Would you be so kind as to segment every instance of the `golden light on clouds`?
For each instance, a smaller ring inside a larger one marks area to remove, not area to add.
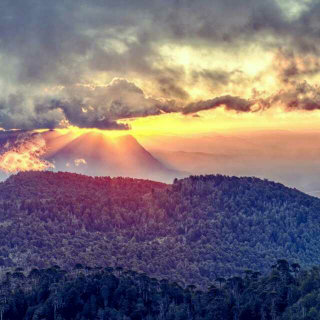
[[[62,135],[71,134],[72,134],[73,139],[74,139],[84,134],[89,133],[96,133],[103,134],[108,137],[112,139],[112,138],[116,138],[127,135],[131,133],[131,131],[123,130],[104,130],[93,128],[81,128],[73,126],[69,126],[65,128],[58,128],[54,130],[58,132]]]
[[[0,170],[6,173],[16,173],[20,171],[30,171],[28,170],[39,171],[46,170],[54,167],[55,166],[51,163],[43,159],[39,158],[44,155],[46,151],[46,145],[45,141],[40,134],[35,135],[31,134],[21,134],[17,140],[13,145],[8,141],[4,147],[3,146],[3,151],[0,155]]]
[[[160,45],[158,50],[163,59],[159,61],[157,67],[162,68],[164,67],[161,63],[165,62],[165,67],[170,68],[180,68],[185,74],[185,79],[184,88],[190,96],[191,100],[209,99],[216,95],[224,94],[239,95],[246,97],[250,96],[253,89],[262,90],[273,90],[277,88],[276,79],[272,66],[275,56],[275,52],[265,50],[259,46],[254,44],[238,50],[232,50],[221,47],[211,48],[213,47],[170,44]],[[204,78],[195,79],[196,74],[202,74]],[[210,79],[209,73],[213,73],[213,77]],[[224,81],[223,77],[227,78]],[[146,85],[147,89],[150,86]]]
[[[222,107],[212,111],[203,111],[198,113],[197,116],[176,114],[169,114],[145,118],[134,119],[130,123],[132,129],[129,133],[137,137],[142,136],[147,137],[157,135],[188,135],[212,132],[219,132],[224,133],[257,130],[276,130],[280,127],[284,130],[319,130],[320,111],[315,111],[311,113],[301,111],[289,112],[284,113],[282,108],[280,107],[264,112],[250,113],[238,113],[225,111]]]
[[[195,130],[225,130],[236,127],[272,126],[281,119],[267,115],[232,114],[233,110],[245,113],[254,112],[259,101],[253,102],[255,92],[266,92],[265,109],[274,108],[274,101],[284,106],[283,112],[293,109],[310,111],[320,109],[320,94],[315,86],[320,79],[320,66],[318,36],[320,28],[318,18],[320,8],[314,0],[237,1],[181,2],[164,1],[143,3],[143,11],[140,3],[125,0],[120,7],[116,2],[100,1],[80,6],[74,3],[66,11],[60,0],[50,3],[52,15],[42,17],[41,2],[35,2],[30,5],[13,3],[3,8],[5,16],[10,16],[10,24],[4,26],[6,36],[0,49],[2,77],[0,81],[1,92],[0,99],[1,107],[0,128],[30,130],[60,128],[63,121],[75,127],[111,130],[110,136],[122,135],[113,130],[129,129],[120,123],[130,123],[134,134],[144,132],[148,134],[158,129],[164,133],[166,126],[169,131],[188,132]],[[178,115],[177,107],[194,106],[201,110],[216,109],[222,105],[221,100],[229,102],[225,109],[230,111],[230,115],[220,110],[201,112],[199,117]],[[43,19],[49,19],[47,32],[52,42],[43,34]],[[303,115],[281,117],[296,124],[295,119],[306,119]],[[24,43],[25,49],[21,51],[21,40],[30,38],[31,29],[35,40]],[[58,21],[68,21],[68,29]],[[317,117],[316,113],[310,117],[312,124]],[[282,90],[287,90],[286,94],[277,94]],[[275,116],[277,111],[269,111]],[[125,118],[135,119],[128,122]],[[213,118],[212,112],[218,113]]]

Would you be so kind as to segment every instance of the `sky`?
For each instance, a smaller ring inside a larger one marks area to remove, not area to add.
[[[320,1],[310,0],[153,0],[120,0],[116,1],[102,0],[57,0],[53,1],[33,0],[2,0],[0,4],[0,131],[42,132],[53,128],[63,135],[71,132],[76,135],[93,131],[101,132],[110,137],[131,134],[149,150],[164,151],[188,151],[186,147],[190,142],[171,144],[178,138],[200,137],[194,144],[202,146],[188,150],[222,154],[223,150],[204,149],[207,135],[217,133],[236,138],[234,144],[225,153],[232,157],[240,136],[251,142],[262,139],[258,144],[268,150],[270,137],[280,141],[288,150],[296,147],[291,143],[301,137],[304,142],[298,145],[305,161],[313,159],[305,149],[312,150],[319,145],[313,133],[319,131],[320,109],[320,90],[318,84],[320,72]],[[30,154],[23,151],[28,144],[38,158],[44,153],[43,141],[37,138],[29,143],[23,134],[19,139],[14,156],[19,158],[22,153],[28,164]],[[2,157],[10,147],[6,146],[0,153],[4,172],[8,164]],[[258,131],[270,130],[270,135],[262,138]],[[46,169],[53,164],[40,162]],[[312,143],[308,142],[310,135],[314,138]],[[261,152],[254,151],[254,158]],[[295,134],[280,134],[289,131]]]
[[[320,112],[320,101],[318,84],[319,66],[320,1],[306,0],[263,0],[185,1],[159,0],[151,1],[109,0],[77,1],[3,0],[0,5],[0,127],[5,130],[20,129],[24,130],[64,128],[69,126],[107,130],[131,130],[140,134],[167,131],[185,133],[200,131],[279,127],[286,128],[317,129]]]

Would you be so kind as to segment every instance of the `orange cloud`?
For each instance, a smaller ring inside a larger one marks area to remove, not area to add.
[[[7,142],[3,148],[3,152],[0,156],[0,170],[9,173],[15,173],[21,171],[40,171],[55,167],[53,164],[45,160],[39,159],[46,151],[46,145],[45,141],[40,134],[21,134],[16,141],[12,142]]]

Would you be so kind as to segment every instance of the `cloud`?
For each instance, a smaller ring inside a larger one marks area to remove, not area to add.
[[[273,94],[261,93],[255,92],[250,99],[245,99],[235,96],[231,96],[229,95],[217,97],[213,99],[191,103],[186,106],[181,110],[184,115],[196,113],[202,111],[215,109],[222,106],[227,110],[235,111],[239,113],[254,112],[261,111],[272,108],[274,106],[282,106],[285,111],[309,111],[320,110],[320,87],[317,85],[313,85],[305,81],[301,81],[291,80],[286,83],[284,87],[277,92]]]
[[[75,166],[77,166],[77,167],[81,165],[86,165],[87,163],[85,159],[75,159],[74,162]]]
[[[78,99],[68,100],[59,100],[51,99],[36,106],[36,111],[38,115],[40,115],[54,110],[58,110],[62,112],[67,125],[71,125],[76,126],[80,128],[92,128],[112,130],[126,130],[130,129],[129,125],[127,124],[118,123],[105,117],[103,114],[99,114],[99,110],[93,108],[83,103],[83,101]]]
[[[41,157],[46,151],[46,145],[45,141],[40,134],[24,133],[18,133],[13,140],[7,140],[1,149],[0,156],[0,171],[7,173],[15,173],[21,171],[39,171],[46,170],[50,168],[54,168],[54,165],[48,161],[41,159]]]
[[[143,90],[138,87],[133,83],[125,79],[116,78],[108,86],[94,86],[78,85],[66,87],[59,92],[56,99],[51,99],[36,106],[36,111],[39,115],[48,111],[57,110],[61,110],[69,124],[83,128],[113,129],[124,130],[130,129],[129,125],[125,123],[118,123],[117,120],[156,115],[163,113],[175,112],[178,110],[175,106],[175,101],[169,100],[157,99],[146,96]]]
[[[189,99],[189,95],[186,90],[185,90],[179,85],[179,81],[173,77],[163,76],[157,79],[157,80],[161,94],[165,96],[173,97],[177,99],[185,100]]]
[[[315,85],[311,85],[305,81],[299,82],[294,81],[289,84],[287,88],[283,90],[281,90],[276,94],[270,97],[268,103],[269,106],[278,103],[282,104],[288,111],[298,110],[307,111],[320,110],[320,90],[319,86]]]
[[[309,111],[320,109],[320,94],[318,86],[312,85],[305,81],[286,80],[282,89],[273,94],[255,92],[250,99],[245,99],[238,96],[226,95],[215,97],[211,99],[197,101],[186,104],[179,103],[175,100],[151,97],[146,95],[144,91],[134,83],[122,78],[116,78],[108,85],[103,86],[75,85],[62,87],[50,97],[36,97],[30,98],[20,94],[11,95],[0,103],[0,126],[6,130],[14,129],[31,130],[44,128],[49,129],[70,125],[82,128],[94,128],[110,130],[130,130],[130,125],[124,121],[133,118],[153,116],[168,113],[195,114],[200,111],[213,110],[219,107],[223,107],[228,111],[234,111],[238,113],[244,113],[262,111],[276,105],[282,105],[286,111],[299,110]],[[286,66],[278,69],[281,75]],[[291,78],[299,77],[298,70]]]
[[[307,54],[298,54],[291,50],[280,49],[277,53],[274,60],[274,65],[277,72],[278,77],[281,81],[285,83],[289,82],[293,80],[302,79],[306,77],[311,77],[318,74],[320,70],[320,60],[318,56]]]
[[[215,48],[219,46],[229,47],[246,46],[250,43],[259,44],[269,47],[289,46],[302,51],[318,51],[319,46],[317,41],[319,30],[317,23],[320,7],[317,1],[306,2],[304,10],[293,18],[289,17],[285,9],[275,0],[238,0],[217,1],[205,0],[200,3],[189,0],[175,1],[167,0],[159,1],[131,0],[111,1],[66,1],[60,0],[45,2],[35,0],[27,1],[19,0],[15,1],[3,0],[1,4],[0,35],[1,46],[0,52],[3,68],[10,68],[10,78],[15,84],[52,85],[67,85],[91,79],[94,72],[113,72],[128,78],[130,72],[151,79],[166,77],[168,68],[158,50],[157,44],[168,43],[186,44],[197,47],[203,46]],[[297,0],[293,5],[300,5]]]
[[[318,20],[320,9],[320,1],[312,0],[303,2],[299,1],[253,0],[228,0],[224,1],[208,0],[197,2],[189,0],[173,1],[120,0],[116,1],[71,1],[3,0],[0,5],[0,127],[7,130],[16,128],[26,130],[57,127],[64,123],[87,128],[114,129],[129,130],[129,125],[118,120],[181,111],[185,114],[214,108],[224,105],[226,109],[241,112],[253,111],[253,101],[240,98],[225,89],[230,85],[236,86],[247,78],[241,70],[231,71],[227,65],[220,69],[199,67],[191,56],[189,65],[183,67],[174,56],[167,56],[160,50],[163,45],[174,45],[179,48],[190,47],[195,50],[203,48],[214,55],[215,50],[221,48],[226,52],[236,52],[241,58],[245,49],[258,47],[268,52],[282,51],[274,60],[280,65],[278,75],[283,84],[294,79],[299,82],[319,72],[318,56],[320,47],[319,41],[320,27]],[[219,93],[212,93],[213,99],[194,103],[187,88],[203,84],[196,81],[203,79],[212,91],[218,87]],[[133,83],[125,79],[140,79],[136,83],[150,83],[152,98]],[[313,92],[313,97],[300,99],[299,108],[306,110],[312,103],[312,99],[317,98]],[[56,95],[44,90],[58,86],[64,87]],[[107,86],[96,86],[97,81],[107,83],[114,78],[118,78]],[[283,101],[287,99],[274,97],[272,101]]]
[[[219,70],[210,70],[206,69],[204,70],[198,70],[193,72],[193,77],[194,81],[198,81],[200,77],[201,78],[204,79],[208,82],[209,82],[214,86],[223,86],[228,85],[232,80],[232,76],[237,72],[229,72],[221,69]]]
[[[100,70],[109,71],[113,70],[126,72],[130,70],[141,73],[153,72],[160,69],[153,65],[160,57],[154,46],[156,42],[174,42],[183,41],[192,44],[204,41],[215,46],[222,44],[232,46],[237,43],[250,42],[271,42],[277,45],[287,40],[288,44],[311,50],[311,41],[317,38],[319,29],[316,19],[320,10],[318,1],[308,1],[301,13],[291,19],[277,0],[234,0],[220,1],[203,0],[200,4],[190,0],[174,1],[169,0],[157,1],[138,0],[133,2],[129,0],[122,0],[118,3],[110,0],[102,1],[90,1],[80,0],[75,2],[59,0],[48,2],[32,0],[27,3],[22,0],[13,1],[3,0],[1,4],[2,18],[0,24],[1,51],[15,60],[18,65],[16,76],[20,82],[44,82],[73,83],[75,78],[87,73],[88,67]],[[293,5],[299,5],[298,0]]]
[[[0,127],[1,127],[7,130],[14,129],[27,130],[31,130],[45,128],[51,129],[57,127],[64,118],[59,110],[46,110],[46,112],[37,112],[35,107],[36,99],[32,97],[28,97],[20,92],[15,94],[11,94],[5,97],[0,98]]]
[[[247,100],[240,97],[228,95],[218,97],[208,100],[195,102],[184,105],[178,104],[175,100],[165,99],[159,99],[147,96],[142,89],[126,79],[116,78],[108,86],[99,86],[93,87],[81,85],[77,85],[72,87],[66,87],[58,94],[65,98],[58,100],[52,100],[46,105],[38,105],[37,110],[38,114],[51,110],[60,109],[69,123],[78,127],[108,129],[129,129],[128,124],[116,123],[117,120],[158,115],[165,113],[181,113],[185,115],[224,106],[226,110],[230,110],[238,112],[250,112],[257,111],[252,109],[255,104],[255,100]],[[72,99],[77,96],[77,100]]]
[[[116,78],[109,85],[103,86],[91,86],[78,84],[71,86],[66,86],[59,90],[55,93],[48,96],[41,96],[31,97],[21,94],[9,95],[6,99],[0,100],[0,127],[7,130],[14,129],[31,130],[45,128],[53,129],[60,126],[65,123],[83,128],[93,128],[113,130],[127,130],[131,127],[125,123],[119,123],[117,120],[139,117],[144,117],[164,113],[177,112],[178,109],[174,100],[162,99],[158,99],[146,96],[143,90],[138,87],[133,83],[125,79]]]
[[[213,109],[217,108],[221,106],[224,106],[226,110],[232,110],[238,112],[252,112],[253,110],[251,109],[255,102],[237,97],[227,95],[225,96],[217,97],[213,99],[191,103],[184,108],[183,109],[182,113],[185,114],[195,113],[201,111]]]

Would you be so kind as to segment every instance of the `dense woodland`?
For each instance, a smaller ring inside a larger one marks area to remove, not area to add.
[[[314,267],[308,270],[300,270],[300,266],[295,263],[289,264],[285,259],[280,259],[273,265],[267,275],[251,270],[245,270],[242,276],[234,276],[229,278],[217,277],[206,290],[200,290],[194,285],[183,286],[176,282],[172,283],[165,279],[150,278],[144,274],[120,268],[97,268],[85,267],[80,264],[76,265],[73,270],[66,272],[57,265],[46,269],[40,269],[34,268],[27,272],[20,268],[3,274],[0,283],[0,319],[31,320],[71,320],[75,319],[84,320],[150,320],[154,319],[165,320],[195,320],[199,319],[224,320],[311,320],[320,319],[320,267]]]
[[[77,263],[93,267],[120,267],[145,273],[151,277],[167,278],[174,281],[196,285],[200,288],[205,288],[219,276],[229,277],[249,268],[265,273],[274,261],[281,258],[298,263],[304,267],[320,264],[320,200],[276,183],[255,178],[240,178],[217,175],[192,177],[174,181],[172,186],[150,181],[126,178],[92,177],[68,173],[38,172],[25,172],[12,176],[0,185],[0,265],[4,268],[29,267],[47,268],[56,264],[69,271]]]

